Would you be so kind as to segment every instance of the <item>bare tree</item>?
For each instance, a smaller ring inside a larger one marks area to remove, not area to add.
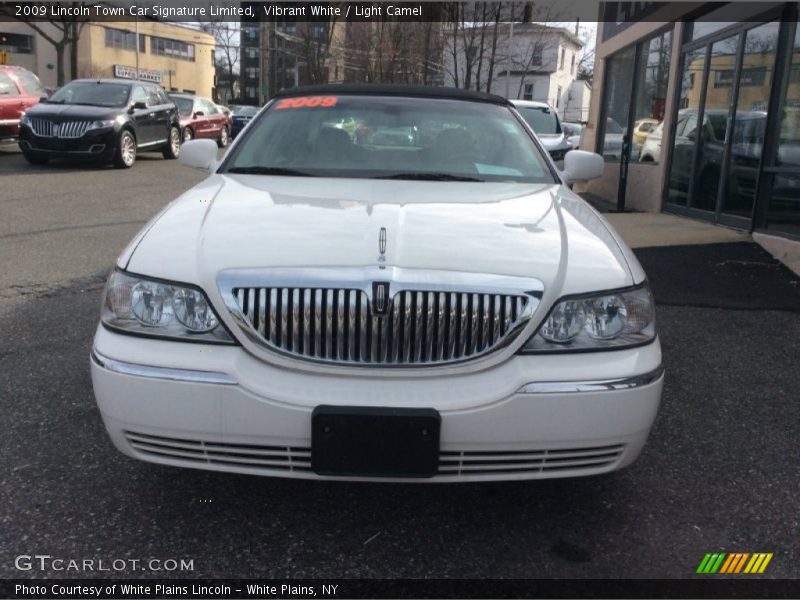
[[[71,76],[75,77],[77,73],[77,44],[87,20],[78,18],[58,19],[50,19],[38,21],[29,20],[23,17],[17,17],[12,5],[4,3],[0,7],[0,15],[24,22],[44,39],[54,47],[56,54],[56,69],[57,85],[62,86],[66,81],[65,56],[67,49],[71,49],[70,63],[71,69]],[[60,8],[68,8],[76,14],[80,14],[80,10],[74,10],[80,6],[89,6],[90,2],[55,2],[51,4],[58,13]],[[51,26],[46,28],[45,24]]]
[[[202,29],[214,36],[216,44],[215,61],[217,72],[223,75],[221,79],[225,82],[228,92],[228,98],[232,98],[236,95],[235,90],[235,80],[239,72],[240,52],[240,41],[241,33],[237,23],[219,20],[203,24]]]

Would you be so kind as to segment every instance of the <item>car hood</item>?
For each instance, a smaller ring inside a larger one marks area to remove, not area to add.
[[[626,287],[641,280],[640,268],[632,254],[595,210],[561,184],[433,182],[357,179],[281,177],[246,175],[214,175],[173,202],[141,231],[118,261],[119,266],[134,273],[198,284],[208,291],[216,288],[218,275],[225,270],[288,267],[367,267],[378,265],[380,228],[386,228],[385,264],[390,267],[532,277],[544,283],[546,296]]]
[[[40,103],[30,109],[25,113],[32,118],[45,118],[57,121],[84,120],[101,120],[112,119],[125,110],[123,107],[118,108],[78,105]]]

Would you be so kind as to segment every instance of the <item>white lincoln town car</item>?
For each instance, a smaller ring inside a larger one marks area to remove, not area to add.
[[[294,478],[446,482],[549,478],[592,475],[620,469],[635,460],[646,441],[661,399],[663,371],[651,292],[638,260],[609,224],[566,185],[600,176],[604,164],[597,154],[576,151],[567,154],[559,172],[527,123],[507,100],[489,95],[443,88],[338,85],[298,88],[280,93],[245,128],[220,162],[214,141],[196,140],[183,145],[180,162],[210,172],[208,178],[169,204],[142,229],[118,259],[106,287],[90,361],[94,391],[107,430],[117,449],[132,457],[165,465]]]

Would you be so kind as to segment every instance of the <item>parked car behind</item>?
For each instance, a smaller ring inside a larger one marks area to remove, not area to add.
[[[37,76],[28,70],[18,66],[0,65],[0,141],[13,140],[19,136],[20,117],[29,109],[38,103],[42,97],[47,95]]]
[[[648,118],[643,118],[635,121],[633,132],[633,142],[634,146],[641,147],[644,143],[649,134],[655,130],[659,123],[658,119]]]
[[[193,139],[213,139],[217,141],[219,147],[226,147],[230,138],[231,124],[231,118],[227,115],[213,102],[207,98],[185,94],[170,93],[169,95],[178,108],[182,141],[187,141]]]
[[[652,296],[640,263],[606,220],[565,185],[602,176],[604,163],[597,154],[571,150],[560,173],[507,99],[471,91],[430,87],[338,84],[285,90],[251,123],[219,164],[217,146],[210,140],[192,140],[182,146],[181,163],[206,171],[208,178],[176,199],[125,249],[108,281],[90,359],[94,392],[107,431],[117,448],[131,457],[164,465],[294,478],[452,482],[587,476],[622,469],[640,455],[662,398],[663,371]],[[351,122],[376,133],[393,131],[404,143],[380,145],[343,127]],[[439,132],[409,139],[403,128]],[[213,210],[203,201],[215,197]]]
[[[252,119],[259,111],[259,107],[249,106],[237,106],[233,111],[231,118],[231,124],[230,135],[233,140],[239,133]]]
[[[543,102],[520,100],[511,100],[512,103],[534,131],[539,139],[554,161],[561,161],[569,150],[573,149],[567,140],[561,125],[560,120],[555,109],[548,104]]]
[[[50,97],[27,111],[21,119],[19,145],[26,159],[32,164],[43,164],[52,159],[80,159],[112,162],[116,168],[128,168],[134,165],[138,151],[161,151],[164,157],[170,159],[177,158],[180,150],[180,133],[176,107],[160,86],[150,83],[120,79],[82,79],[73,81],[61,88]]]

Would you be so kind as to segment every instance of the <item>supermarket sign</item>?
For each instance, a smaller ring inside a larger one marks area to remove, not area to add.
[[[114,65],[114,76],[118,78],[133,79],[137,79],[137,68],[123,65]],[[139,68],[139,80],[157,83],[161,83],[163,76],[162,71],[145,69]]]

